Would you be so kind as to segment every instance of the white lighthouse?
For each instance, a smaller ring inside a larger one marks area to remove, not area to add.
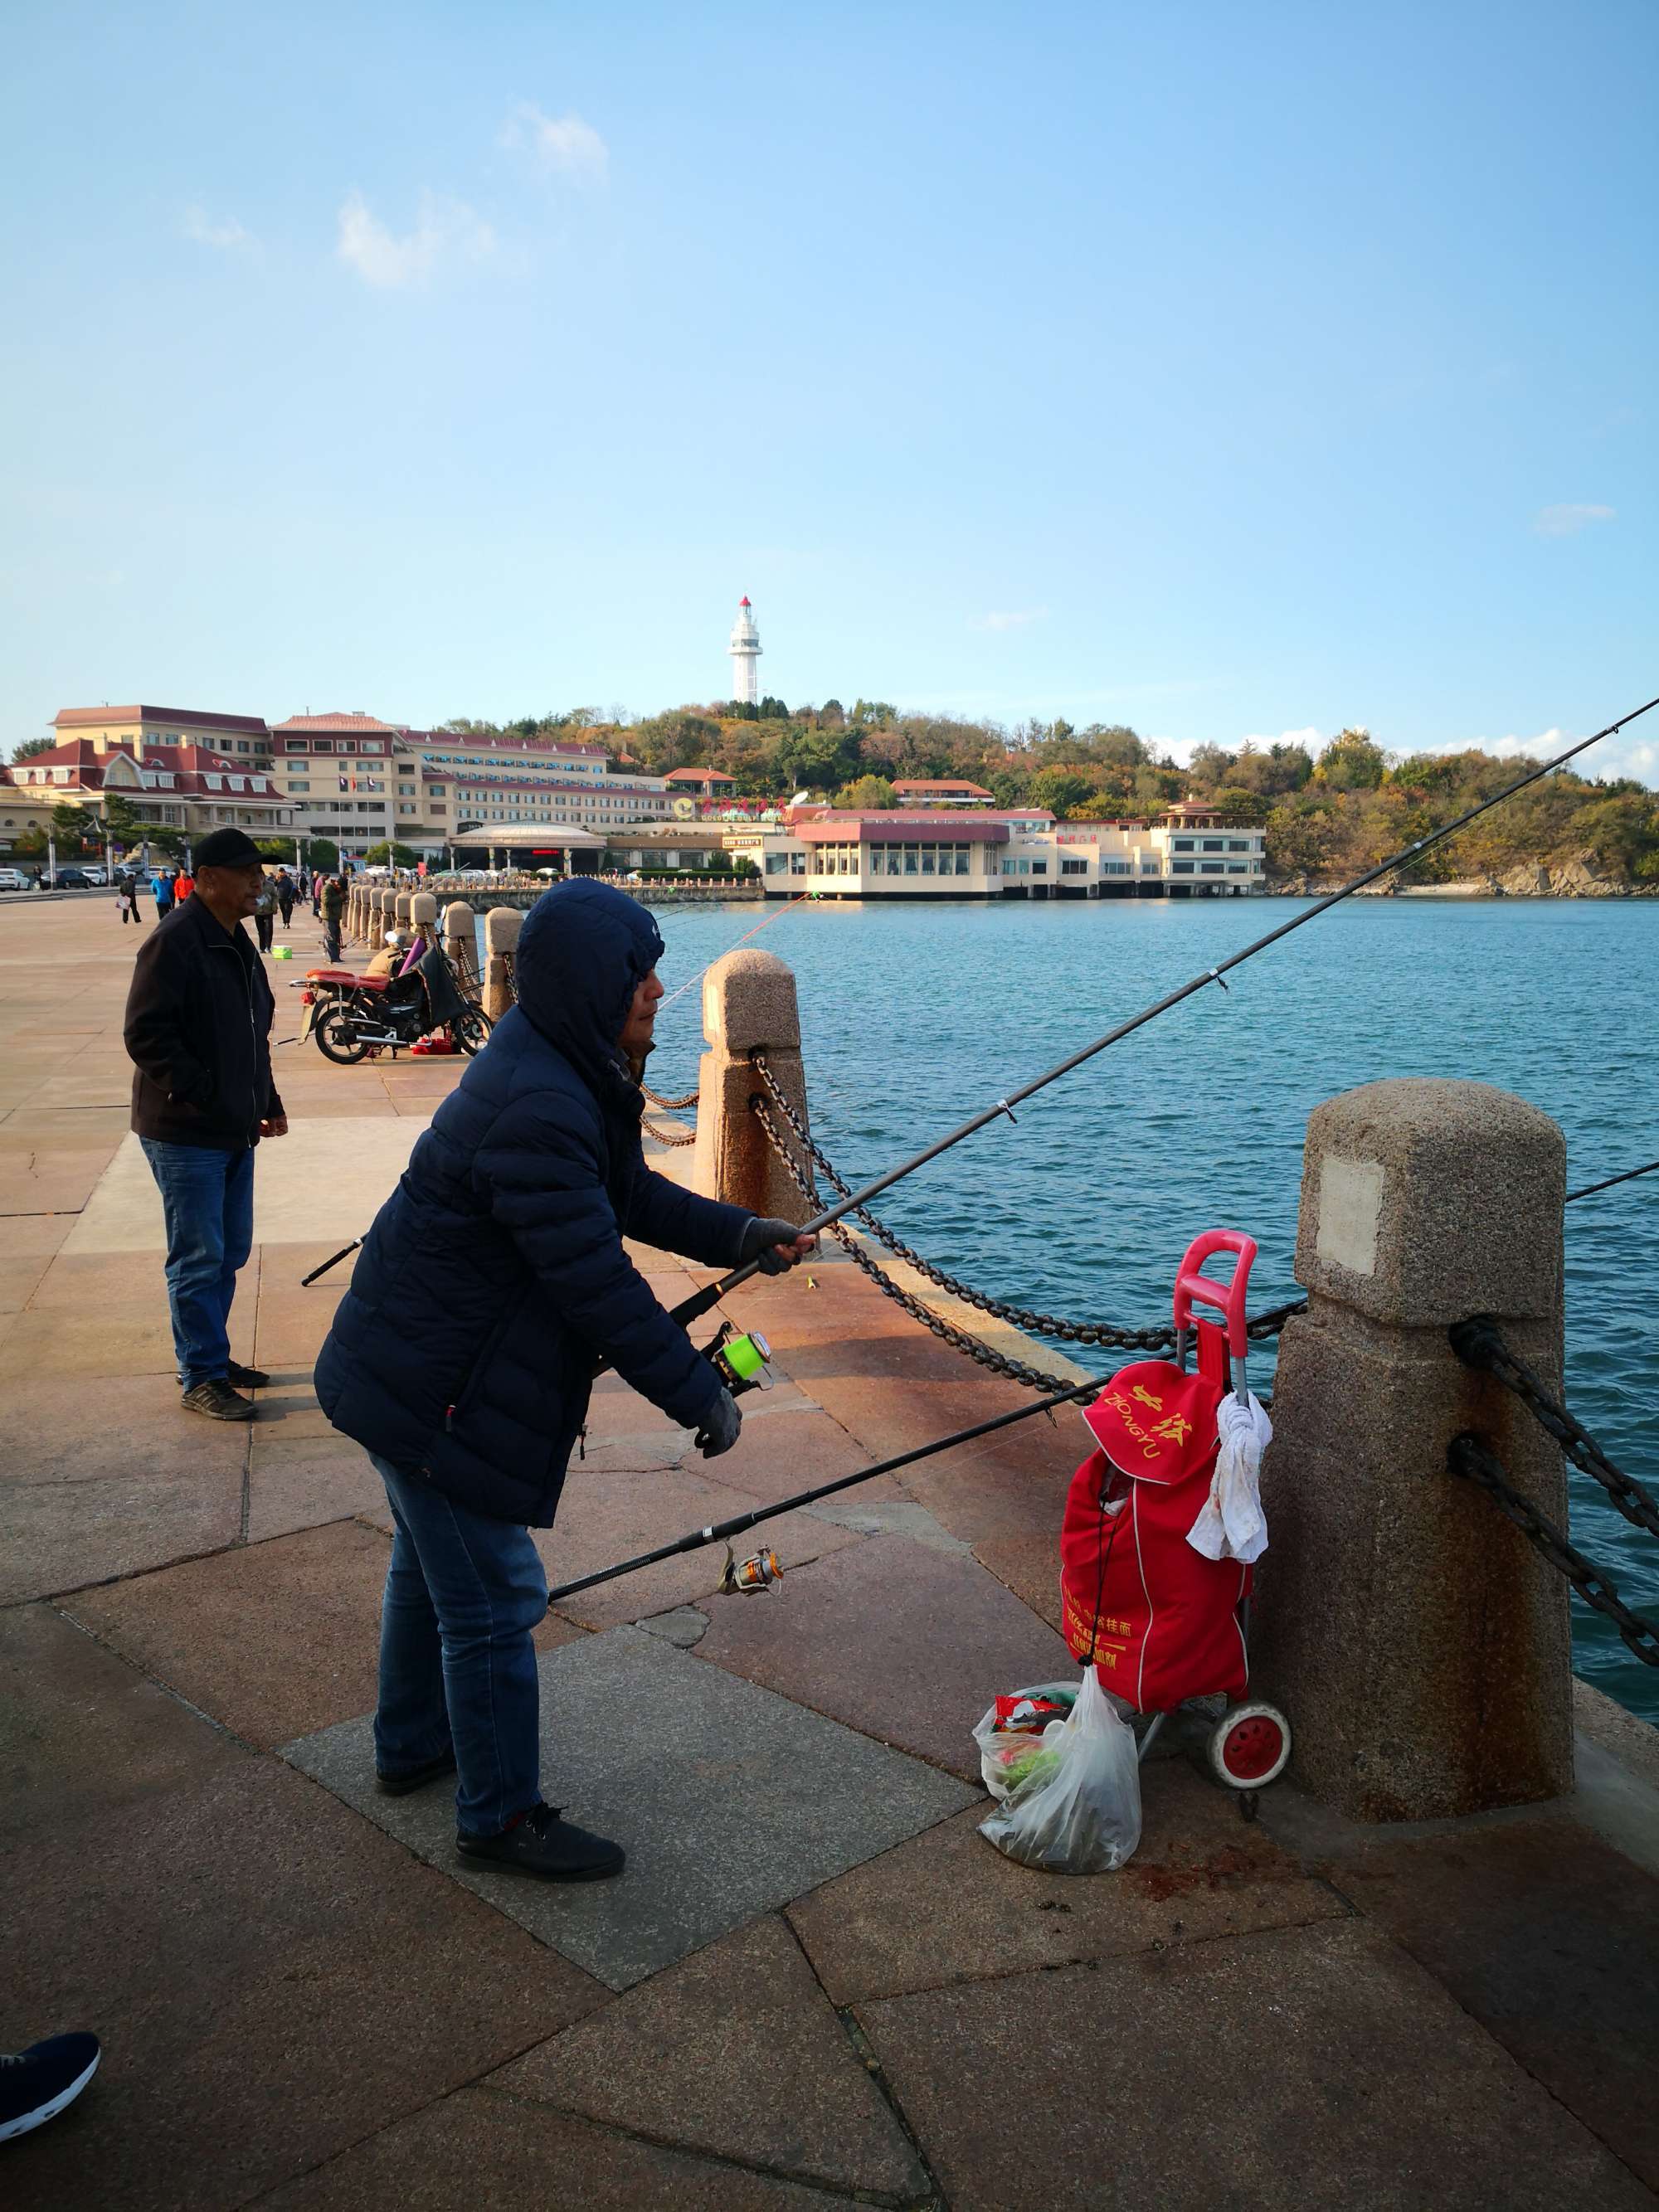
[[[763,650],[748,597],[743,598],[732,628],[728,648],[732,665],[732,685],[731,696],[737,702],[755,704],[759,700],[757,661]]]

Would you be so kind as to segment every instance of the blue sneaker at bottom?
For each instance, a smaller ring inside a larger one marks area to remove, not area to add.
[[[100,2050],[96,2036],[83,2032],[51,2037],[15,2055],[0,2054],[0,2142],[27,2133],[60,2114],[88,2085],[100,2063]]]

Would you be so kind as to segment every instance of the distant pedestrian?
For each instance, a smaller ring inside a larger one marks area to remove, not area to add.
[[[156,903],[158,921],[172,912],[175,904],[174,878],[167,869],[160,869],[152,878],[151,887]]]
[[[323,879],[319,872],[313,868],[311,872],[309,890],[313,919],[319,915]]]
[[[269,877],[263,877],[253,910],[259,950],[263,955],[271,952],[276,908],[278,902],[275,886]]]
[[[273,884],[278,903],[283,926],[286,933],[290,927],[292,913],[296,896],[296,885],[284,868],[279,868]]]
[[[139,879],[136,872],[117,878],[117,889],[123,927],[130,921],[136,925],[142,923],[137,904]]]
[[[186,869],[178,873],[174,880],[174,892],[176,902],[182,902],[191,896],[195,889],[194,876]]]
[[[167,1282],[183,1406],[196,1413],[222,1421],[251,1421],[255,1407],[235,1387],[264,1388],[269,1377],[230,1359],[227,1325],[239,1273],[252,1247],[253,1149],[263,1139],[286,1135],[289,1123],[271,1073],[269,1035],[275,1004],[263,964],[240,924],[254,910],[264,877],[257,848],[243,832],[228,828],[212,832],[198,848],[198,892],[155,929],[139,950],[126,1007],[124,1040],[135,1066],[131,1121],[161,1194],[167,1241]]]
[[[321,917],[324,929],[325,957],[330,964],[337,965],[341,959],[341,932],[346,899],[346,887],[343,877],[332,876],[325,883],[321,893]]]
[[[37,866],[33,873],[32,890],[38,892],[43,890],[42,871]]]

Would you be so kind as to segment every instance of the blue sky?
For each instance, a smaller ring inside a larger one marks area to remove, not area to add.
[[[756,602],[765,685],[793,702],[863,695],[963,713],[1125,720],[1177,748],[1363,723],[1399,750],[1582,733],[1657,690],[1654,83],[1659,19],[1650,0],[1547,6],[82,6],[36,3],[12,21],[0,116],[9,223],[0,391],[9,423],[2,739],[37,733],[59,705],[137,700],[267,714],[359,707],[413,723],[591,702],[645,713],[726,690],[725,637],[740,592]],[[1659,785],[1659,729],[1636,731],[1605,759]]]

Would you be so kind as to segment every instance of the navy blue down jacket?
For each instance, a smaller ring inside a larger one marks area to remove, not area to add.
[[[678,1424],[699,1427],[712,1410],[720,1386],[714,1370],[653,1296],[623,1251],[623,1235],[717,1267],[735,1267],[750,1212],[689,1194],[645,1167],[639,1127],[643,1100],[615,1043],[635,988],[661,957],[662,941],[648,910],[613,888],[578,879],[548,892],[528,915],[516,956],[518,1000],[416,1145],[403,1177],[368,1233],[315,1368],[323,1411],[338,1430],[475,1511],[520,1524],[551,1525],[570,1453],[585,1421],[592,1370],[602,1358]]]

